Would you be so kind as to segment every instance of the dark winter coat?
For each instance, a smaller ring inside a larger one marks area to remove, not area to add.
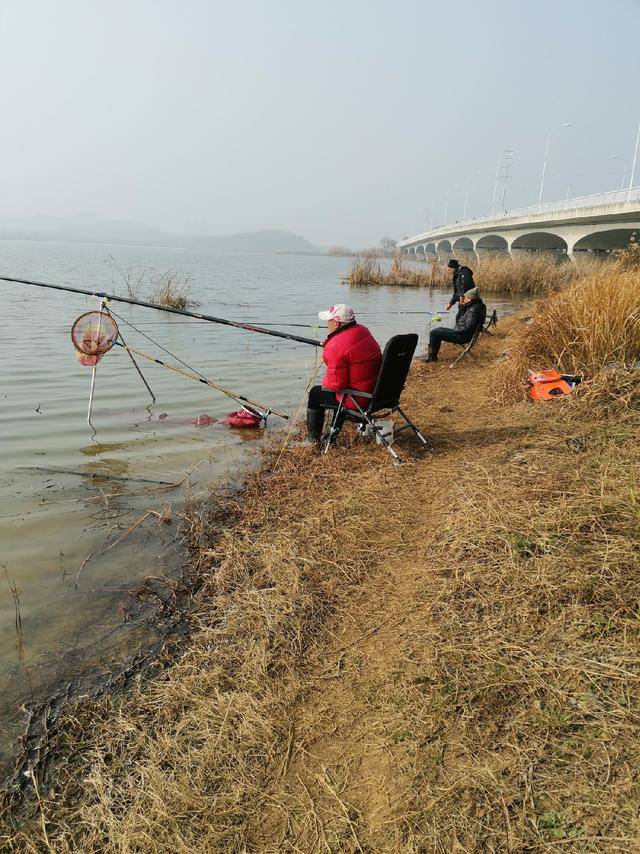
[[[473,276],[473,271],[469,268],[465,266],[461,266],[453,273],[453,293],[450,302],[450,307],[458,302],[461,295],[475,287]]]
[[[478,326],[485,323],[486,317],[486,305],[479,297],[464,305],[461,305],[459,311],[456,321],[455,330],[465,336],[470,341]]]
[[[328,368],[322,383],[322,387],[335,391],[342,388],[351,388],[369,393],[373,391],[378,375],[382,358],[380,347],[368,329],[354,321],[340,327],[329,335],[323,344],[323,360]],[[357,398],[359,405],[365,409],[369,402],[364,398]],[[354,405],[348,398],[344,407],[354,409]],[[339,400],[343,397],[337,394]]]

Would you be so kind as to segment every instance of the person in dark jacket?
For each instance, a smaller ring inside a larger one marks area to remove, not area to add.
[[[476,287],[474,282],[472,270],[465,266],[461,266],[455,258],[448,261],[447,267],[453,270],[453,276],[452,280],[453,288],[453,292],[450,301],[446,308],[447,311],[459,302],[461,295],[470,290]]]
[[[357,323],[353,309],[344,304],[335,304],[326,311],[319,312],[319,318],[328,322],[328,335],[323,344],[323,359],[327,369],[321,385],[314,386],[309,393],[307,413],[307,438],[310,443],[318,444],[322,436],[326,409],[336,409],[343,396],[335,393],[340,389],[349,388],[369,393],[373,391],[378,375],[382,358],[380,347],[367,328]],[[368,401],[364,398],[356,398],[361,407],[366,408]],[[344,408],[354,408],[354,404],[347,398]]]
[[[462,294],[459,298],[460,307],[454,328],[442,327],[437,327],[430,332],[427,362],[437,362],[441,343],[445,341],[463,345],[467,344],[472,338],[478,327],[484,324],[486,317],[486,306],[480,297],[478,289],[474,287]]]

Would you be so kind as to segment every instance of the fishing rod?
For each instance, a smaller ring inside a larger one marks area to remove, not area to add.
[[[266,417],[270,414],[276,415],[284,419],[288,420],[289,416],[277,410],[232,391],[211,381],[206,378],[191,371],[184,370],[168,363],[153,356],[128,346],[121,340],[115,340],[113,343],[126,351],[129,355],[134,354],[142,358],[160,365],[176,373],[194,380],[223,393],[227,396],[243,405],[247,405],[263,411],[267,414],[253,412],[253,414],[259,414],[266,421]]]
[[[50,283],[5,276],[0,276],[1,281],[30,285],[38,287],[85,295],[108,301],[120,302],[192,318],[268,335],[311,345],[317,347],[322,347],[322,342],[318,340],[240,322],[200,313],[159,305],[149,302],[99,291],[95,291]]]

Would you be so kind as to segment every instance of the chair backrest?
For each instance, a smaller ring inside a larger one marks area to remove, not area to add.
[[[370,412],[399,405],[400,397],[403,390],[418,340],[416,333],[393,336],[387,343],[384,349],[380,369],[369,408]]]

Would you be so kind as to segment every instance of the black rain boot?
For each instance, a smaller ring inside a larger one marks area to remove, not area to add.
[[[323,431],[325,416],[325,411],[322,409],[315,409],[307,408],[307,440],[309,444],[319,445]]]

